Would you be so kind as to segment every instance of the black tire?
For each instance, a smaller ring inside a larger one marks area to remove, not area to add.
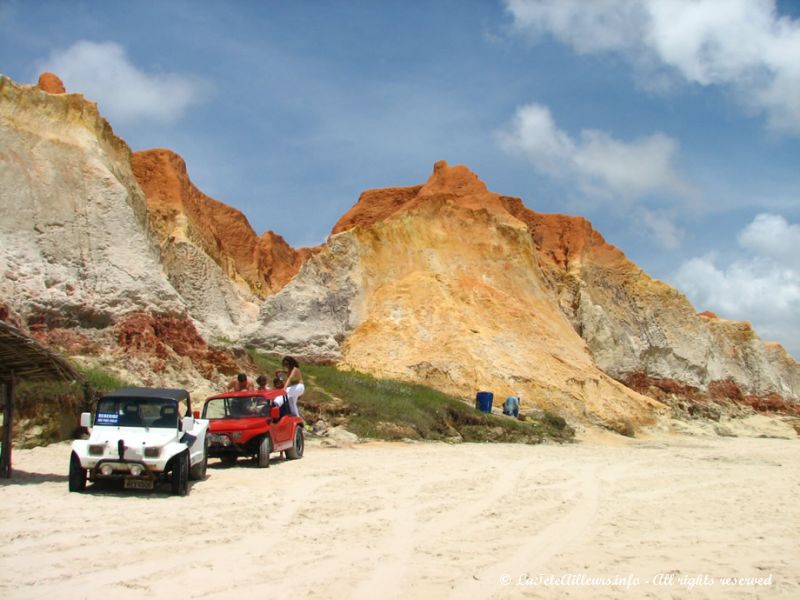
[[[188,492],[189,458],[188,451],[184,451],[174,457],[173,462],[171,484],[171,491],[173,495],[185,496]]]
[[[86,469],[83,468],[78,457],[75,453],[72,453],[70,461],[69,474],[69,492],[77,492],[84,491],[86,487],[87,474]]]
[[[203,458],[199,463],[191,467],[190,466],[189,478],[196,481],[204,480],[206,476],[208,457],[208,439],[206,436],[205,440]]]
[[[273,447],[270,435],[266,435],[261,441],[259,445],[257,460],[259,468],[268,468],[270,465],[270,455]]]
[[[302,458],[304,451],[304,440],[303,427],[297,426],[295,430],[292,447],[285,451],[286,457],[293,460]]]

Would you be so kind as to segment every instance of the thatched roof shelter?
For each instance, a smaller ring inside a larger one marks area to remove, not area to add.
[[[76,369],[63,358],[49,350],[10,324],[0,321],[0,382],[5,390],[5,399],[3,419],[2,452],[0,452],[0,477],[11,477],[11,440],[15,387],[17,380],[51,380],[58,379],[70,381],[82,379]]]
[[[0,381],[4,382],[14,377],[18,379],[31,379],[46,380],[59,379],[73,381],[81,377],[74,367],[61,357],[46,348],[16,328],[0,320]]]

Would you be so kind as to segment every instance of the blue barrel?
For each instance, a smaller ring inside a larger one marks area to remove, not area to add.
[[[487,392],[483,391],[476,394],[476,409],[482,412],[491,413],[493,400],[493,392]]]

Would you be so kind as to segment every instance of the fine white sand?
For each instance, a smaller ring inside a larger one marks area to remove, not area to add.
[[[800,440],[666,437],[637,440],[608,437],[565,446],[404,444],[368,443],[346,448],[323,448],[311,443],[301,461],[274,460],[270,469],[258,469],[248,461],[227,469],[212,459],[207,480],[193,484],[188,498],[171,497],[166,489],[152,493],[97,488],[81,494],[67,492],[68,443],[14,452],[15,478],[0,481],[0,597],[5,599],[142,598],[453,598],[800,598]],[[734,583],[722,578],[756,578]]]

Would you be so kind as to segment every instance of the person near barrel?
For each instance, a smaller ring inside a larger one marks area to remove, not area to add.
[[[520,399],[518,395],[516,396],[508,396],[503,404],[503,414],[509,416],[518,417],[519,415]]]

